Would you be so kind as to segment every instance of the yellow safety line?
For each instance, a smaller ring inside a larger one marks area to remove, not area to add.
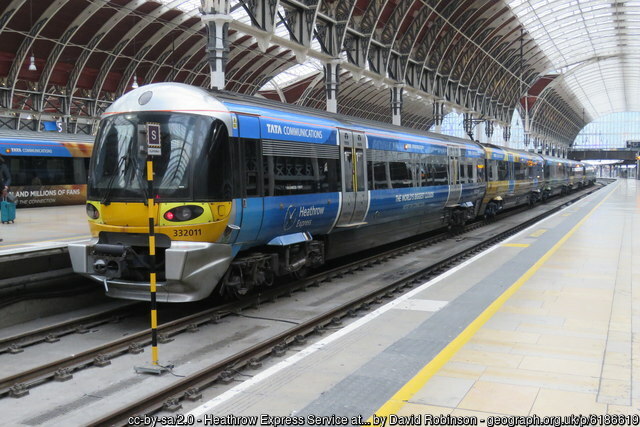
[[[490,305],[438,354],[384,404],[374,414],[381,420],[387,420],[389,415],[397,413],[409,400],[413,395],[423,388],[427,381],[449,361],[501,307],[523,284],[527,282],[540,267],[558,250],[593,213],[599,207],[619,188],[616,187],[567,233],[525,273]],[[368,421],[373,426],[373,415]]]
[[[531,244],[517,243],[506,243],[501,245],[501,246],[508,247],[529,247],[530,245]]]
[[[529,235],[531,237],[539,237],[547,231],[547,229],[539,229]]]

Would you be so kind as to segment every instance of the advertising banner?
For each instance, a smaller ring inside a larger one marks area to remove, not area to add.
[[[86,196],[87,188],[86,184],[81,184],[77,185],[59,185],[13,186],[9,188],[9,196],[15,197],[15,202],[18,208],[67,205],[84,204],[86,201]]]

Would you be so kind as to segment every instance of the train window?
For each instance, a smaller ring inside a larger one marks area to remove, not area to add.
[[[238,164],[232,162],[232,154],[230,148],[230,142],[225,125],[221,121],[217,121],[212,124],[210,132],[210,142],[204,146],[202,150],[197,157],[196,166],[194,169],[194,184],[193,192],[195,200],[230,200],[234,197],[239,195],[239,190],[234,187],[234,177],[231,173],[239,168],[233,168],[231,164]]]
[[[364,154],[362,149],[356,149],[356,179],[357,191],[365,191],[365,169]]]
[[[386,189],[391,188],[390,180],[389,182],[388,177],[388,162],[377,161],[375,162],[369,162],[369,189]]]
[[[432,165],[434,172],[434,185],[446,185],[448,182],[448,167],[446,161],[446,157],[440,156],[442,157],[435,158]]]
[[[488,180],[492,181],[496,181],[498,178],[498,164],[496,160],[488,160],[487,163],[487,174]]]
[[[310,158],[279,156],[263,156],[265,195],[270,196],[331,192],[338,191],[338,168],[336,159]]]
[[[353,192],[353,157],[352,148],[349,147],[344,149],[343,158],[343,168],[344,174],[343,174],[345,186],[345,191],[349,192]]]
[[[502,160],[498,160],[497,163],[498,172],[497,177],[498,181],[501,181],[508,180],[509,170],[509,166],[507,161]]]
[[[406,162],[397,162],[389,162],[390,177],[392,188],[403,188],[412,187],[411,164]]]
[[[51,157],[47,158],[27,157],[5,157],[12,179],[12,186],[53,185],[62,185],[87,184],[87,170],[88,158],[61,158]]]
[[[422,182],[422,186],[430,186],[435,185],[435,169],[432,163],[429,163],[429,159],[425,159],[425,163],[421,166],[424,170],[424,176]]]
[[[526,178],[527,172],[527,167],[525,164],[518,162],[514,162],[514,170],[515,180],[523,180]]]
[[[474,171],[474,166],[471,164],[467,164],[467,179],[469,183],[475,183],[476,181],[473,171]]]
[[[486,168],[485,167],[484,163],[484,159],[477,159],[474,166],[475,170],[476,177],[476,181],[474,182],[484,182],[484,176]]]
[[[459,165],[458,184],[463,184],[467,182],[466,175],[465,171],[466,171],[465,165],[461,163]]]
[[[259,144],[257,140],[244,139],[239,142],[241,142],[240,146],[242,151],[244,182],[244,193],[246,197],[262,196],[259,187],[260,181]]]
[[[426,167],[424,163],[419,163],[416,165],[417,175],[417,186],[419,187],[428,186],[427,182],[428,176],[427,177]]]

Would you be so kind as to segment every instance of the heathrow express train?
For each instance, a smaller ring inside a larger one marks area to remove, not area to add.
[[[502,209],[524,203],[531,203],[594,181],[580,163],[393,126],[375,123],[249,97],[242,97],[174,83],[158,83],[136,89],[115,102],[103,116],[90,164],[87,209],[93,240],[68,246],[74,270],[103,283],[108,296],[149,300],[148,197],[154,198],[158,301],[183,302],[202,299],[213,293],[240,296],[252,288],[271,285],[277,275],[300,274],[331,259],[442,227],[458,227],[477,216],[493,216]],[[153,195],[146,194],[146,130],[149,123],[161,127],[160,154],[154,158]]]

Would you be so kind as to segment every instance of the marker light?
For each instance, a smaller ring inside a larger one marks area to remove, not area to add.
[[[203,207],[191,205],[185,205],[176,207],[168,211],[164,214],[164,218],[169,221],[176,222],[181,222],[188,221],[192,219],[196,218],[201,215],[204,211]]]
[[[99,212],[93,204],[87,203],[86,206],[86,212],[89,217],[94,220],[98,219],[100,214],[99,213]]]

